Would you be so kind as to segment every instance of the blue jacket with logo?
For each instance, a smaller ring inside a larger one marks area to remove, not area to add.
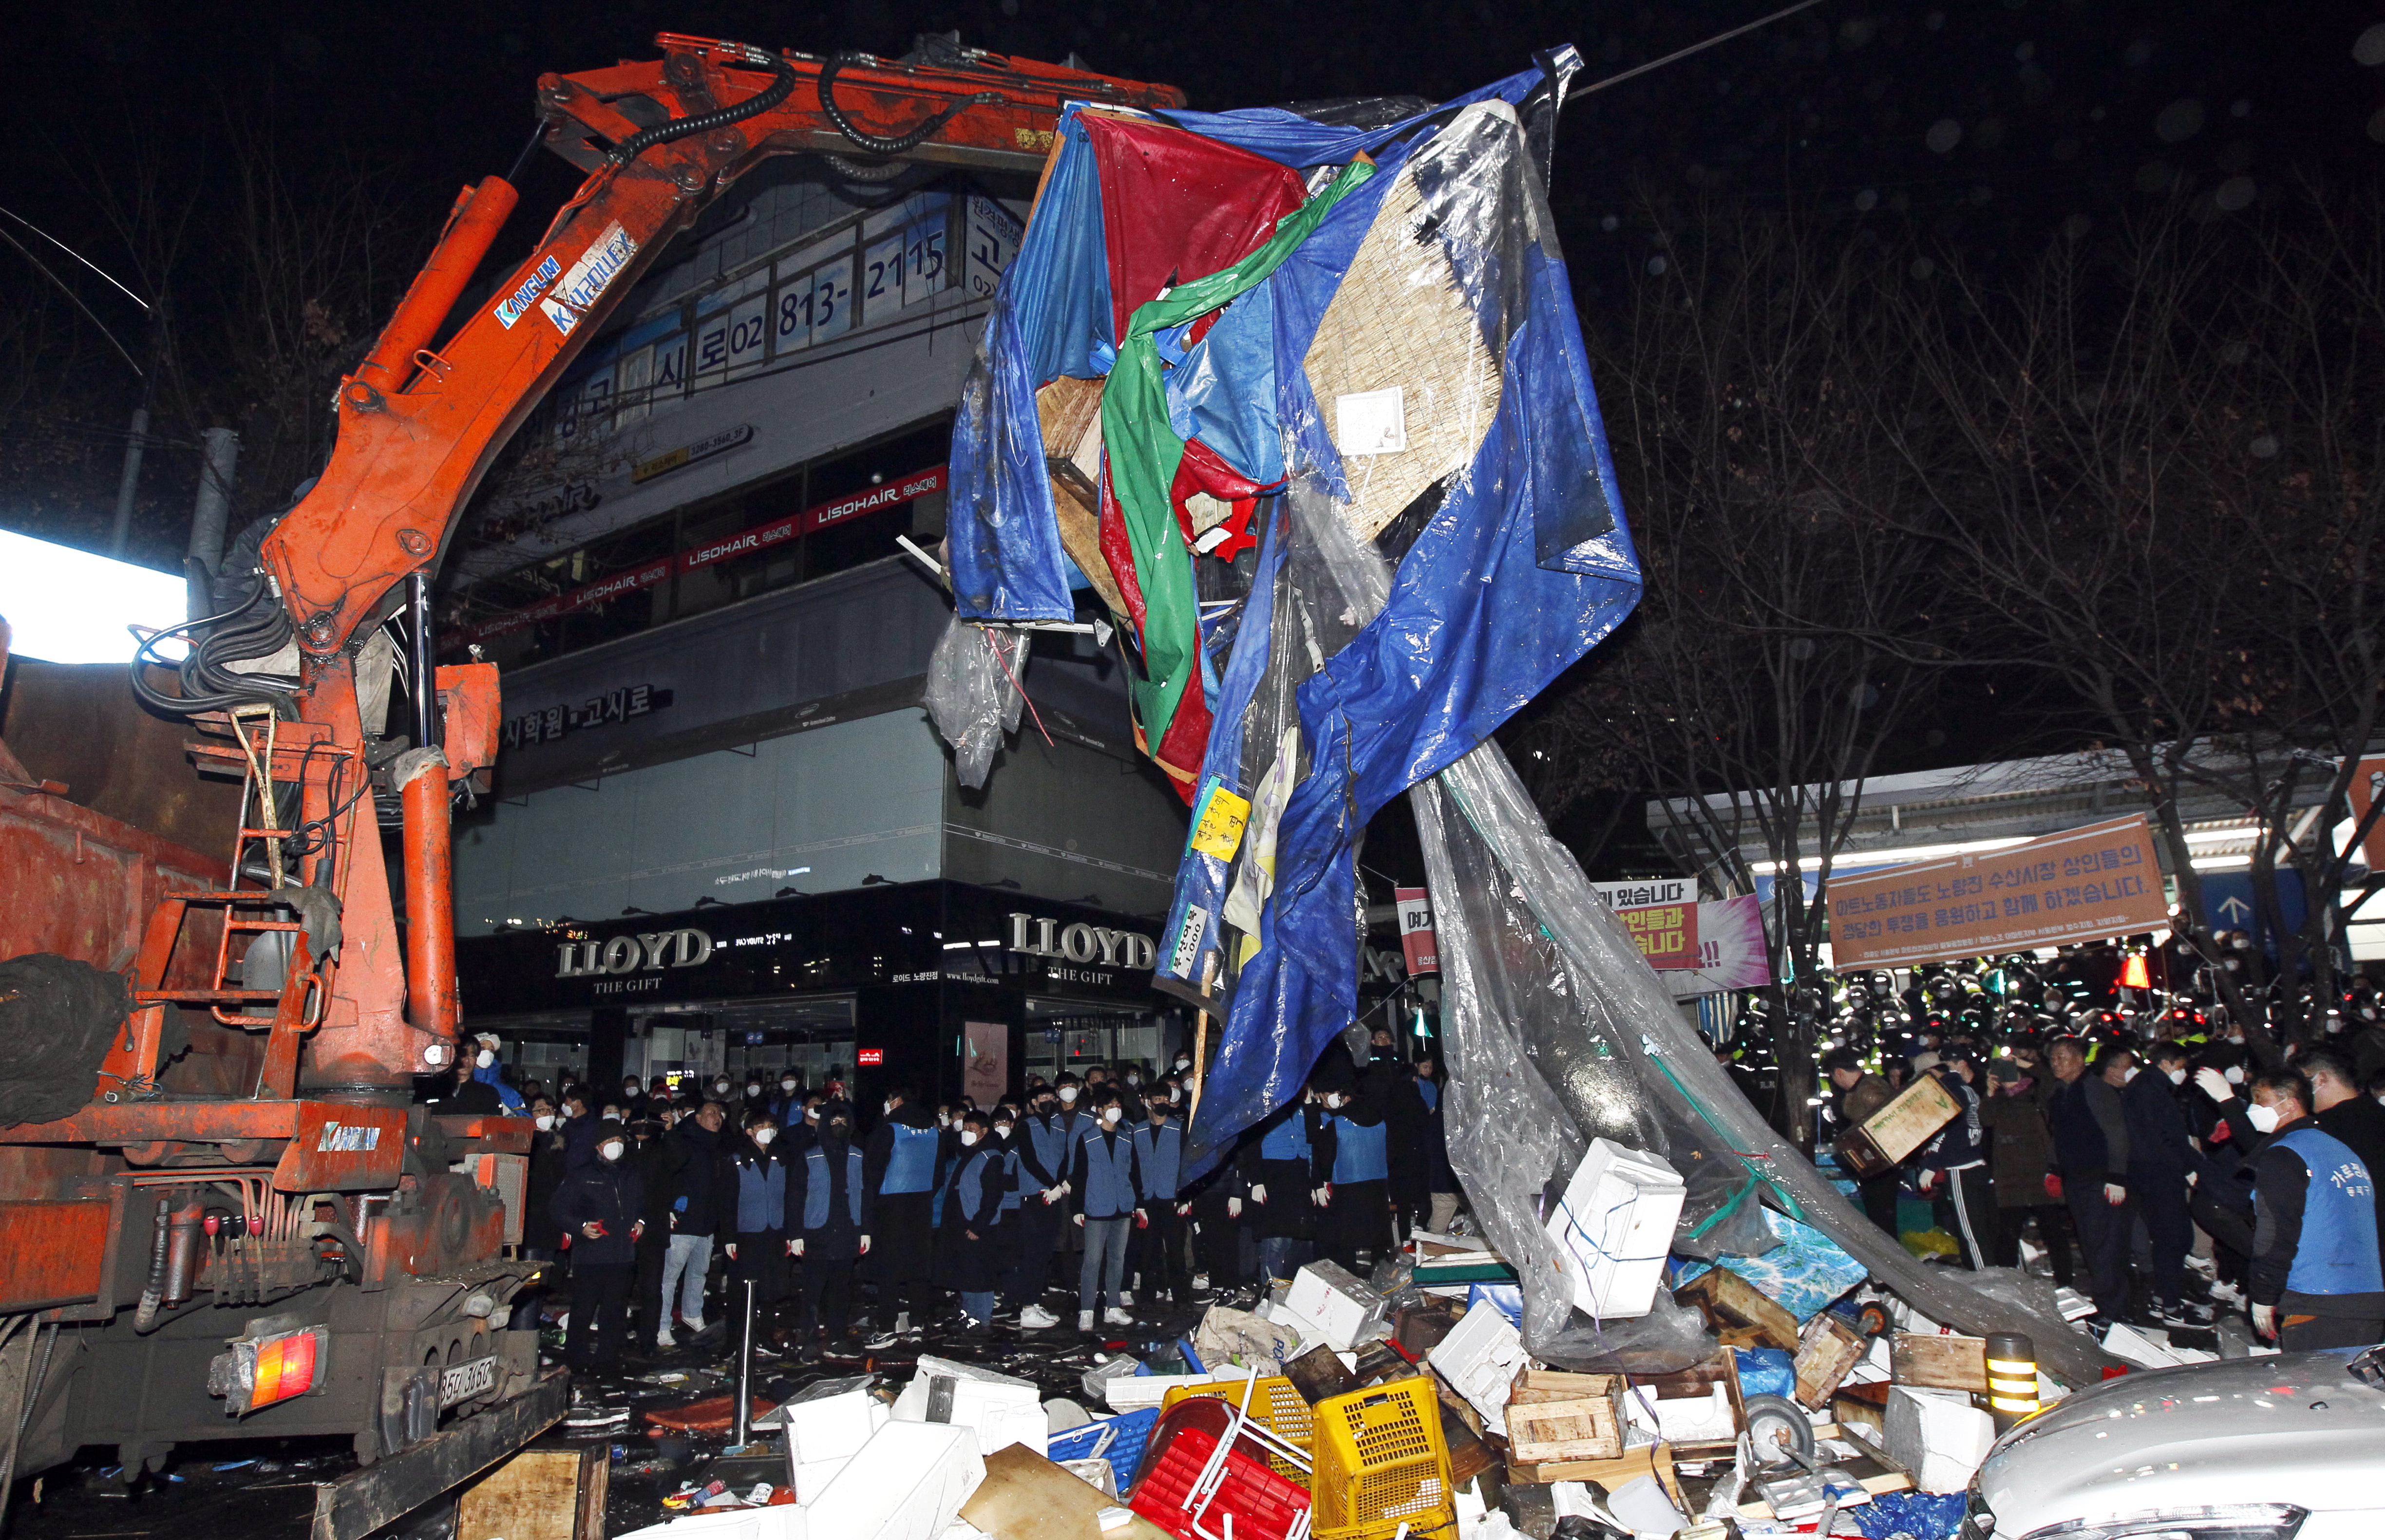
[[[2286,1306],[2289,1312],[2373,1318],[2385,1314],[2385,1269],[2381,1269],[2372,1175],[2350,1148],[2304,1120],[2276,1135],[2254,1157],[2255,1230],[2248,1292],[2254,1303]]]

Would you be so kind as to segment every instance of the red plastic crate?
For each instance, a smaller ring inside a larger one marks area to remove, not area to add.
[[[1226,1515],[1232,1515],[1234,1540],[1284,1540],[1311,1505],[1308,1492],[1236,1449],[1228,1451],[1222,1480],[1201,1521],[1209,1537],[1224,1534]],[[1196,1540],[1190,1492],[1217,1448],[1217,1437],[1201,1427],[1180,1426],[1172,1430],[1163,1448],[1150,1461],[1129,1503],[1133,1511],[1182,1540]]]

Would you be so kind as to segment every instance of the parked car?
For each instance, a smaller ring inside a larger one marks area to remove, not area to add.
[[[2385,1348],[2373,1347],[2231,1360],[2127,1375],[2073,1394],[2002,1436],[1971,1484],[1959,1540],[2377,1540],[2385,1526]]]

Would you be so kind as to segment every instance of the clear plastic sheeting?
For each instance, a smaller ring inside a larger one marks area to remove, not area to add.
[[[1704,1039],[1681,1016],[1629,934],[1592,890],[1571,854],[1555,841],[1496,743],[1485,743],[1446,770],[1416,801],[1437,917],[1463,912],[1469,900],[1455,850],[1470,838],[1494,863],[1497,883],[1530,913],[1521,933],[1544,938],[1564,959],[1595,1018],[1601,1039],[1637,1048],[1640,1087],[1680,1125],[1702,1128],[1757,1186],[1750,1191],[1821,1230],[1866,1266],[1872,1279],[1931,1318],[1972,1335],[2014,1331],[2029,1335],[2047,1372],[2073,1385],[2094,1385],[2116,1360],[2054,1314],[1970,1285],[1964,1272],[1925,1266],[1849,1204],[1800,1153],[1779,1137],[1715,1060]],[[1564,1024],[1525,1023],[1510,1058],[1541,1069],[1553,1098],[1571,1114],[1587,1115],[1596,1077],[1572,1073],[1597,1054],[1590,1041],[1533,1040]],[[1505,1248],[1519,1214],[1533,1212],[1539,1189],[1513,1185],[1534,1174],[1508,1162],[1498,1187],[1467,1186],[1485,1215],[1503,1215],[1491,1234]],[[1562,1362],[1580,1337],[1550,1338],[1532,1329],[1554,1317],[1534,1293],[1549,1291],[1548,1273],[1518,1266],[1527,1285],[1526,1343]],[[1461,1039],[1482,1032],[1481,1012],[1461,1007],[1449,1015],[1454,1064]],[[1459,1150],[1478,1119],[1463,1113],[1450,1119],[1453,1166],[1459,1168]],[[1520,1135],[1528,1124],[1493,1124],[1502,1137]],[[1454,949],[1443,919],[1444,970]],[[1447,1095],[1465,1096],[1459,1069]],[[1669,1154],[1678,1168],[1684,1162],[1678,1144]],[[1695,1228],[1685,1210],[1683,1232]]]
[[[1024,705],[1023,682],[1030,638],[1026,632],[978,627],[954,617],[933,651],[922,701],[941,734],[954,750],[957,781],[972,789],[982,787],[1006,735],[1017,729]]]

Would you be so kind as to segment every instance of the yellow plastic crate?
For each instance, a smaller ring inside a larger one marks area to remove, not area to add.
[[[1404,1521],[1416,1540],[1455,1540],[1456,1523],[1450,1460],[1436,1397],[1429,1380],[1417,1376],[1322,1400],[1313,1408],[1313,1534],[1316,1540],[1392,1540]]]
[[[1307,1402],[1289,1378],[1277,1376],[1258,1378],[1250,1397],[1249,1417],[1281,1439],[1306,1451],[1312,1450],[1312,1411]],[[1245,1385],[1243,1382],[1219,1381],[1201,1385],[1172,1387],[1163,1395],[1162,1413],[1189,1397],[1199,1396],[1222,1399],[1231,1406],[1242,1406]],[[1267,1462],[1277,1473],[1306,1488],[1310,1481],[1310,1472],[1271,1450]]]

